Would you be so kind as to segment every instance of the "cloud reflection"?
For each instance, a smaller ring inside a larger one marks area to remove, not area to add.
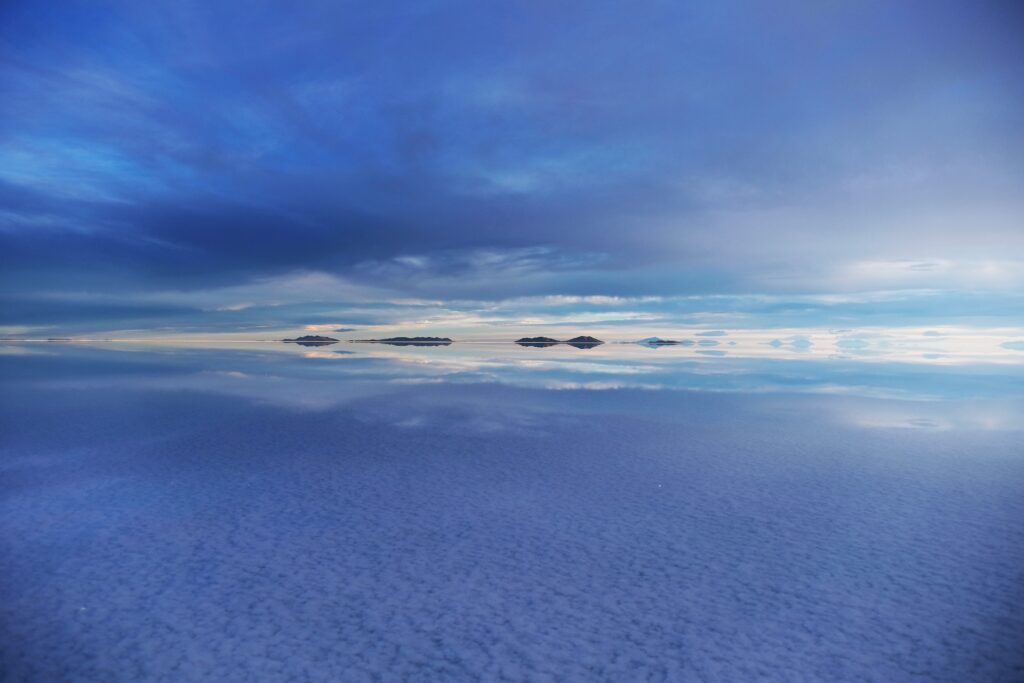
[[[157,345],[153,344],[40,345],[4,346],[8,365],[20,362],[27,368],[36,368],[48,382],[71,388],[100,384],[133,385],[150,389],[209,392],[301,410],[327,410],[374,396],[392,395],[416,386],[499,385],[529,390],[672,391],[757,394],[807,394],[915,401],[1007,401],[1016,406],[1024,396],[1024,363],[1019,352],[1006,350],[1012,361],[976,363],[969,352],[950,347],[957,335],[920,337],[935,349],[952,349],[951,353],[921,353],[919,347],[880,333],[864,339],[871,348],[822,351],[820,345],[776,347],[763,340],[768,334],[736,333],[737,345],[725,350],[678,346],[653,350],[637,344],[607,344],[583,356],[575,348],[525,349],[513,344],[457,343],[445,348],[390,347],[352,344],[351,349],[302,349],[290,344]],[[48,363],[55,373],[77,363],[98,363],[115,373],[49,376]],[[895,423],[926,428],[910,416]],[[849,332],[838,331],[835,338],[849,340]],[[46,354],[35,359],[34,349],[45,349]]]

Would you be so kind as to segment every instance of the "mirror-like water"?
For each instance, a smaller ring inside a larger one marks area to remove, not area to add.
[[[1024,354],[1009,348],[996,362],[978,363],[969,355],[921,360],[918,348],[896,356],[830,352],[744,353],[742,344],[660,349],[611,344],[592,349],[475,344],[423,348],[344,344],[317,347],[241,343],[233,345],[33,344],[0,346],[0,481],[3,663],[13,680],[194,680],[201,672],[218,680],[910,680],[1011,681],[1023,671],[1020,610],[1024,587]]]

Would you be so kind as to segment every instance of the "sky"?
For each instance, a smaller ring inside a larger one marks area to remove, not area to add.
[[[1018,325],[1024,323],[1024,6],[1015,2],[447,2],[8,2],[0,5],[0,334],[18,337],[74,335],[271,335],[283,330],[309,330],[338,336],[385,330],[494,338],[553,331],[597,332],[622,338],[687,328],[943,325]]]

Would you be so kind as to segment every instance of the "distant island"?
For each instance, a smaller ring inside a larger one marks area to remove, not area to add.
[[[518,339],[515,343],[522,346],[533,347],[547,347],[559,344],[567,344],[576,348],[590,348],[604,343],[603,341],[590,336],[578,336],[568,340],[562,341],[547,337],[526,337]]]
[[[524,346],[550,346],[562,343],[558,340],[547,337],[524,337],[517,340],[515,343]]]
[[[450,338],[434,337],[408,337],[401,336],[381,339],[372,339],[350,340],[353,343],[377,343],[401,346],[415,345],[420,346],[445,346],[450,344],[454,341]]]
[[[675,340],[667,340],[656,337],[650,337],[634,342],[640,345],[644,345],[653,348],[662,346],[677,345],[683,344],[682,342]]]
[[[691,339],[677,340],[669,340],[656,337],[650,337],[632,342],[623,342],[628,344],[630,343],[645,346],[649,348],[659,348],[665,346],[693,346],[699,343]],[[716,342],[709,340],[702,340],[699,344],[704,346],[709,345],[715,345]]]
[[[337,343],[339,340],[330,337],[315,335],[307,335],[291,339],[283,339],[282,342],[289,343],[293,343],[304,346],[323,346]]]

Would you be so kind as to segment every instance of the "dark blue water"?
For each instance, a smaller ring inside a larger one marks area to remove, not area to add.
[[[649,349],[523,349],[500,346],[384,349],[342,345],[312,349],[258,345],[221,348],[45,345],[3,348],[0,400],[0,652],[5,681],[449,681],[453,680],[738,681],[1016,681],[1024,678],[1024,367],[1012,364],[973,366],[676,356]]]

